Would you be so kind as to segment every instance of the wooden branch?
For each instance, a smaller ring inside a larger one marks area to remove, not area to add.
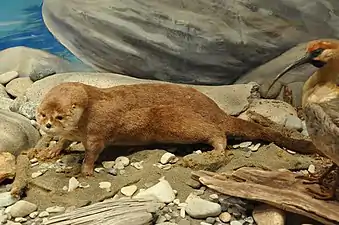
[[[11,191],[11,195],[15,197],[20,197],[26,187],[28,183],[29,176],[28,175],[29,169],[31,164],[29,160],[27,155],[23,154],[21,154],[17,157],[16,162],[16,174],[15,179],[12,185]]]
[[[49,219],[42,224],[47,225],[71,225],[75,224],[80,225],[123,225],[127,224],[140,225],[150,225],[154,223],[156,219],[158,211],[162,205],[162,204],[149,199],[134,199],[124,198],[126,199],[113,200],[109,200],[97,203],[84,207],[76,209],[73,211],[49,218]]]
[[[257,201],[265,203],[281,209],[308,217],[327,225],[339,224],[339,202],[325,201],[312,198],[306,191],[306,186],[301,178],[296,178],[295,174],[289,171],[265,171],[253,168],[241,168],[233,173],[232,176],[203,171],[193,172],[192,177],[199,180],[203,184],[212,189],[224,194]]]

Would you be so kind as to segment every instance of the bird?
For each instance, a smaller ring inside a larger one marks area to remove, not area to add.
[[[324,173],[317,177],[310,178],[306,183],[317,183],[324,187],[324,180],[333,170],[337,170],[333,185],[328,190],[319,192],[311,188],[307,188],[311,195],[318,199],[329,200],[335,198],[336,190],[339,183],[339,88],[336,81],[339,73],[339,40],[333,39],[318,39],[307,42],[305,55],[288,66],[274,78],[266,93],[270,90],[274,83],[278,80],[285,74],[291,70],[306,64],[310,64],[317,68],[315,72],[307,79],[302,88],[302,110],[304,114],[307,130],[312,141],[320,153],[332,161],[332,165]]]

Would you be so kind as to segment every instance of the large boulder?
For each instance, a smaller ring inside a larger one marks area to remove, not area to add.
[[[1,76],[5,76],[0,80],[6,80],[6,76],[8,76],[8,82],[17,76],[24,77],[30,77],[34,81],[38,80],[50,75],[58,73],[66,72],[70,72],[78,69],[82,69],[79,65],[75,65],[66,60],[42,50],[30,48],[22,46],[17,46],[0,51],[0,72]],[[12,78],[13,74],[14,74],[18,74]]]
[[[162,81],[140,79],[122,75],[110,73],[64,73],[50,76],[34,83],[27,91],[24,96],[17,98],[11,106],[11,110],[19,113],[31,119],[34,119],[36,108],[46,93],[53,87],[64,82],[79,82],[99,87],[110,87],[118,85],[124,85],[144,83],[158,83]],[[252,82],[248,84],[228,85],[213,86],[197,85],[187,85],[195,88],[213,99],[223,110],[232,115],[238,115],[248,108],[250,99],[259,97],[258,86],[257,84]]]
[[[218,1],[202,0],[198,1],[184,0],[99,0],[95,1],[87,0],[45,0],[43,7],[43,16],[45,24],[55,37],[74,54],[79,58],[99,70],[124,74],[141,78],[149,78],[175,82],[203,84],[230,84],[242,75],[260,65],[272,59],[297,44],[321,37],[338,37],[339,25],[338,15],[339,1],[335,0],[281,0],[271,1],[267,0],[247,1]]]
[[[21,151],[35,146],[40,137],[38,130],[32,126],[30,120],[23,116],[16,113],[5,110],[0,110],[0,152],[9,152],[14,155],[18,155]]]

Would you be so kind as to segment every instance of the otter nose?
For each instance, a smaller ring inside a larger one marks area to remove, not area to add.
[[[52,127],[53,126],[49,123],[47,123],[46,125],[46,129],[47,127],[48,129]]]

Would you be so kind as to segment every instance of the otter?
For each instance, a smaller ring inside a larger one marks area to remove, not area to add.
[[[243,120],[226,114],[214,101],[204,94],[193,88],[177,84],[161,83],[149,83],[117,86],[106,88],[101,88],[77,82],[68,82],[57,85],[48,91],[37,108],[36,117],[38,123],[43,131],[50,135],[59,136],[61,144],[57,147],[45,149],[39,153],[39,158],[52,158],[60,154],[61,150],[74,141],[81,141],[85,148],[85,156],[82,164],[81,173],[86,176],[93,175],[94,165],[100,154],[106,146],[123,145],[130,146],[137,145],[141,146],[155,144],[187,144],[204,143],[212,146],[214,151],[225,151],[229,135],[242,137],[247,140],[259,140],[273,142],[280,146],[299,151],[307,151],[314,148],[313,144],[309,141],[293,139],[282,135],[281,133],[255,123]]]

